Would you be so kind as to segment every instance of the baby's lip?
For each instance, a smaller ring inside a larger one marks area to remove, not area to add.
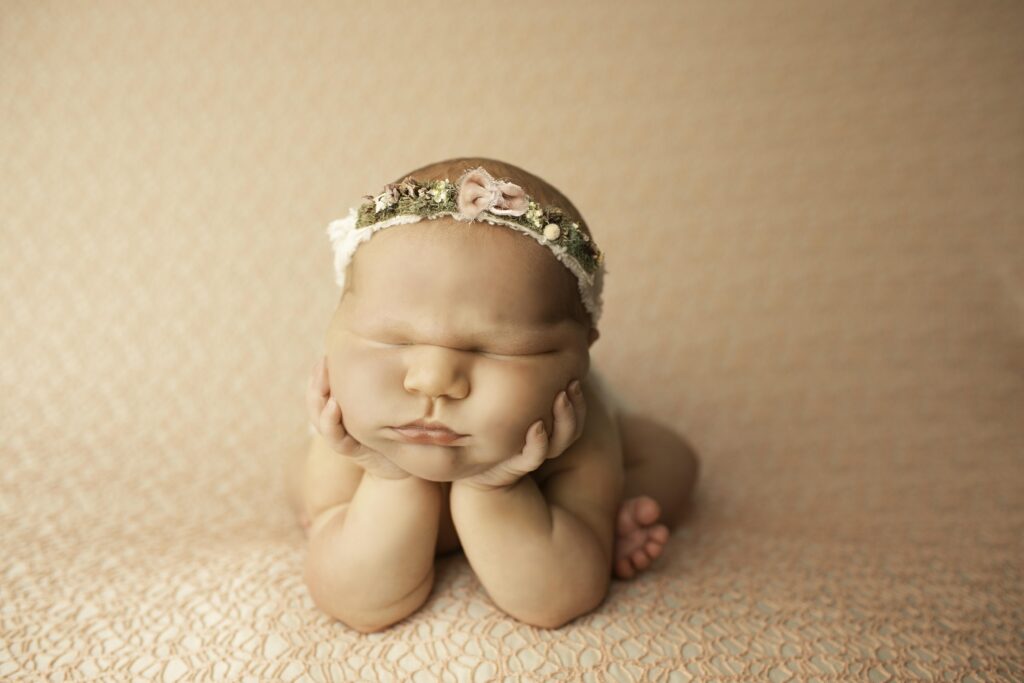
[[[414,431],[420,431],[435,434],[445,434],[457,437],[466,436],[457,432],[441,422],[429,422],[421,419],[395,428],[399,430]]]
[[[465,436],[446,428],[436,429],[426,429],[419,426],[414,422],[410,425],[392,428],[394,432],[398,434],[406,442],[418,444],[432,444],[446,446],[450,446],[454,444]]]

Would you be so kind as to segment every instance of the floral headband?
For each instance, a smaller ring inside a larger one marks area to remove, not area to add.
[[[476,220],[508,227],[527,235],[551,250],[557,259],[575,275],[583,304],[591,315],[592,325],[596,327],[601,314],[601,293],[605,271],[603,254],[593,242],[586,230],[555,207],[541,207],[519,185],[494,178],[481,166],[464,172],[454,184],[447,179],[422,183],[410,176],[398,183],[388,184],[380,195],[365,195],[368,201],[350,210],[348,217],[331,221],[326,230],[335,253],[334,264],[337,285],[344,288],[346,268],[358,247],[380,229],[448,216],[467,223]]]

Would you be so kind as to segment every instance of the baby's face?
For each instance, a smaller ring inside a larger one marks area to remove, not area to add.
[[[589,328],[566,314],[567,281],[574,287],[575,279],[548,250],[528,237],[501,226],[459,224],[455,233],[434,221],[384,229],[358,249],[349,272],[350,284],[332,319],[326,340],[332,394],[339,401],[345,427],[354,438],[417,477],[433,481],[451,481],[474,475],[522,451],[529,425],[541,418],[551,433],[553,398],[574,379],[584,379],[589,369]],[[453,445],[410,443],[392,429],[420,419],[440,423],[465,436]]]

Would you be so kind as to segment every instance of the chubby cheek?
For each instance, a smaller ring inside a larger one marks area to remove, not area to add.
[[[558,392],[567,386],[572,377],[572,370],[563,366],[559,367],[529,366],[522,367],[508,366],[488,372],[476,372],[475,383],[481,390],[477,394],[478,403],[474,408],[474,413],[480,417],[481,431],[487,434],[493,450],[488,459],[504,457],[520,452],[525,444],[528,429],[538,419],[543,419],[548,430],[552,428],[554,399]]]
[[[339,344],[328,350],[327,359],[332,393],[342,410],[342,419],[346,429],[356,440],[365,443],[374,442],[374,436],[381,426],[381,419],[388,416],[384,402],[388,386],[396,380],[402,388],[402,379],[393,377],[396,371],[378,360],[368,357],[366,353],[347,345]]]
[[[494,460],[517,453],[521,450],[529,424],[536,419],[535,414],[537,405],[536,388],[531,386],[525,378],[512,373],[506,372],[488,382],[485,378],[477,376],[475,385],[481,388],[477,393],[477,403],[474,407],[480,434],[486,437],[488,449],[487,460]]]
[[[470,395],[464,400],[442,403],[440,412],[459,428],[473,435],[474,445],[464,453],[468,461],[481,465],[499,462],[522,450],[529,427],[538,419],[543,419],[548,430],[552,429],[554,397],[573,379],[585,376],[587,361],[571,356],[561,356],[545,361],[518,361],[479,359],[462,369],[469,373]],[[391,452],[397,447],[392,438],[384,435],[383,427],[417,417],[428,407],[424,397],[413,397],[404,389],[406,369],[399,355],[388,349],[375,349],[339,340],[329,346],[326,353],[332,393],[341,408],[345,427],[355,439],[382,452]]]

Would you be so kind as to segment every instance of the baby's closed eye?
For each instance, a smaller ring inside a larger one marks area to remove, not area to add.
[[[350,329],[349,332],[371,346],[384,349],[406,349],[418,346],[435,346],[499,361],[520,360],[554,355],[560,352],[559,344],[549,339],[526,339],[520,340],[512,339],[502,340],[500,336],[491,342],[479,343],[468,340],[464,342],[452,341],[431,344],[420,341],[411,341],[408,336],[385,331],[358,331]]]
[[[540,350],[517,348],[506,348],[502,349],[491,347],[467,346],[465,347],[448,347],[454,350],[492,358],[510,358],[538,356],[556,353],[558,350]],[[404,348],[418,346],[412,342],[396,340],[390,340],[386,341],[366,338],[371,343],[378,346],[390,348]]]

